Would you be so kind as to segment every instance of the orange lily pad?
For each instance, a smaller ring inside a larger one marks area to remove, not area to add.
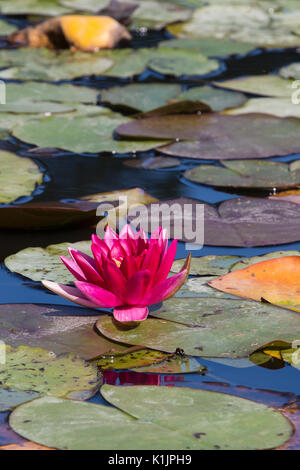
[[[248,299],[252,299],[258,301],[265,301],[297,310],[300,309],[300,256],[287,256],[285,257],[271,259],[257,263],[243,269],[234,271],[208,282],[210,286],[227,293]]]

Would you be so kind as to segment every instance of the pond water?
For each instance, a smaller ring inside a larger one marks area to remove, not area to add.
[[[222,201],[237,197],[248,192],[228,191],[226,192],[202,185],[194,184],[182,177],[183,171],[202,162],[217,165],[214,161],[181,159],[181,165],[170,169],[147,170],[125,167],[123,161],[126,156],[112,156],[75,155],[64,151],[57,152],[50,157],[41,156],[37,153],[30,153],[31,146],[23,143],[12,137],[0,143],[0,148],[14,151],[20,155],[32,157],[48,174],[43,190],[34,195],[34,201],[75,200],[84,195],[134,187],[140,187],[152,195],[160,199],[183,197],[190,197],[205,202],[217,205]],[[290,407],[300,399],[300,371],[286,363],[279,368],[275,360],[268,363],[268,368],[254,365],[248,360],[214,360],[198,359],[199,363],[207,367],[207,372],[203,375],[199,373],[170,375],[164,374],[151,374],[128,371],[108,371],[104,373],[104,382],[113,385],[156,385],[172,387],[186,387],[224,392],[255,400],[278,407]],[[251,75],[276,72],[283,65],[299,61],[300,55],[295,49],[264,51],[258,49],[246,56],[235,57],[222,62],[222,70],[218,72],[218,78],[227,79],[245,75]],[[4,231],[0,232],[0,260],[29,246],[45,246],[66,241],[75,241],[88,239],[91,233],[90,229],[80,227],[72,230],[29,232]],[[69,305],[69,302],[41,288],[39,284],[30,281],[8,271],[2,263],[0,270],[0,300],[2,304],[13,303],[28,303]],[[300,250],[300,243],[266,247],[248,248],[239,248],[206,246],[199,250],[193,252],[193,256],[202,256],[207,254],[253,256],[279,250]],[[132,80],[136,82],[179,82],[187,89],[202,82],[197,77],[192,79],[170,79],[149,70]],[[127,84],[129,80],[95,77],[83,79],[78,79],[70,82],[95,88],[100,91],[111,86]],[[136,48],[151,46],[171,36],[166,32],[149,32],[141,38],[136,33],[131,46]],[[5,424],[6,414],[0,414],[0,419],[5,423],[0,425],[0,445],[14,442],[15,437],[9,433]],[[288,162],[299,158],[300,154],[271,160]],[[176,258],[181,258],[186,255],[184,245],[180,243]],[[299,448],[299,436],[296,435],[288,448]],[[105,400],[98,394],[90,400],[96,403],[106,404]],[[263,196],[269,195],[266,191],[252,191],[247,194]],[[216,74],[204,78],[208,81],[213,80]],[[145,156],[155,155],[155,152],[145,152]],[[20,17],[16,22],[25,21]]]

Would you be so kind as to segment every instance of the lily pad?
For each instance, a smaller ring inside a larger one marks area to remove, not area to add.
[[[210,73],[219,69],[219,63],[213,59],[209,59],[205,56],[196,52],[189,50],[183,50],[168,48],[159,48],[156,55],[148,63],[149,68],[161,74],[178,76],[185,75],[205,75]]]
[[[124,449],[220,449],[258,449],[275,447],[288,440],[292,433],[292,425],[280,412],[266,406],[237,397],[213,392],[195,390],[178,387],[134,386],[135,400],[132,400],[133,387],[116,387],[104,385],[101,392],[106,400],[118,408],[49,397],[38,399],[17,408],[10,417],[10,424],[14,431],[26,438],[47,446],[63,449]],[[44,423],[48,424],[45,432]]]
[[[17,30],[18,29],[16,25],[9,23],[3,20],[0,20],[0,34],[1,36],[5,36],[10,34]],[[1,6],[0,4],[0,8],[1,10]]]
[[[217,88],[213,88],[208,86],[204,86],[202,87],[197,87],[191,88],[187,91],[184,92],[177,97],[178,100],[200,101],[206,104],[214,111],[222,111],[225,109],[237,107],[243,105],[247,100],[246,96],[241,93],[222,90]]]
[[[204,297],[224,298],[231,299],[236,299],[236,297],[232,295],[224,293],[220,291],[217,291],[208,285],[208,283],[216,278],[213,276],[199,276],[201,277],[189,278],[186,282],[181,288],[175,295],[174,297],[178,298],[193,297],[199,298]]]
[[[208,57],[214,57],[219,58],[238,54],[241,55],[247,54],[249,52],[254,48],[253,44],[248,44],[240,42],[213,38],[206,38],[204,39],[176,39],[168,40],[160,42],[159,47],[164,47],[178,49],[183,49],[194,50]]]
[[[256,75],[253,76],[238,78],[221,82],[214,82],[214,85],[222,88],[227,89],[249,93],[257,95],[286,98],[290,98],[293,89],[291,85],[292,85],[292,81],[280,77],[275,75]]]
[[[283,67],[279,70],[279,75],[284,78],[287,79],[300,79],[300,64],[298,63],[293,63]]]
[[[0,379],[3,387],[15,390],[35,392],[41,394],[50,395],[59,397],[88,398],[96,392],[99,386],[99,379],[96,367],[78,358],[72,354],[66,354],[57,356],[51,351],[44,349],[21,346],[14,348],[10,346],[6,346],[6,363],[0,366]]]
[[[1,0],[0,11],[2,14],[13,15],[34,15],[55,16],[70,12],[71,10],[62,6],[58,0]]]
[[[192,257],[191,262],[190,274],[193,275],[203,276],[208,275],[219,275],[227,273],[231,267],[233,265],[239,261],[241,257],[235,256],[225,256],[207,255],[209,256],[197,257]],[[171,270],[172,272],[179,273],[184,262],[184,259],[177,259],[173,264]]]
[[[279,117],[291,117],[300,118],[300,110],[298,106],[291,102],[291,99],[271,98],[257,98],[253,99],[249,99],[246,104],[241,107],[232,109],[225,111],[226,114],[234,115],[238,115],[252,113],[259,113],[268,114]]]
[[[102,9],[108,6],[110,2],[110,0],[58,0],[58,3],[73,10],[83,11],[97,13]]]
[[[132,159],[124,161],[124,165],[130,167],[143,169],[148,170],[152,170],[164,168],[170,168],[175,167],[181,165],[180,160],[172,157],[160,156],[156,157],[148,157],[141,159]]]
[[[59,244],[51,245],[45,248],[37,247],[27,248],[5,259],[4,264],[10,271],[15,272],[29,278],[34,281],[48,280],[65,284],[73,283],[74,278],[61,261],[59,257],[62,256],[68,256],[68,247],[72,247],[84,253],[91,255],[91,241],[82,241],[74,243],[67,242]]]
[[[258,256],[244,258],[240,258],[240,260],[234,263],[227,272],[230,271],[234,271],[248,267],[259,262],[264,261],[271,259],[284,257],[287,256],[300,256],[300,252],[295,250],[291,250],[289,251],[278,251]],[[226,274],[224,271],[222,274]]]
[[[146,349],[141,349],[139,350],[122,354],[117,354],[109,356],[105,355],[98,359],[93,362],[103,370],[108,370],[115,369],[119,370],[128,369],[132,369],[136,367],[140,368],[158,363],[161,363],[171,355],[157,351]]]
[[[144,0],[137,3],[137,7],[131,15],[131,19],[132,23],[131,27],[138,28],[160,29],[168,24],[180,21],[187,21],[191,17],[192,11],[191,9],[182,6],[174,5],[171,2]]]
[[[185,298],[170,299],[158,310],[150,313],[152,317],[134,329],[127,330],[115,324],[109,316],[102,316],[96,323],[97,329],[105,336],[114,341],[135,345],[139,345],[154,349],[172,353],[181,348],[188,355],[202,357],[218,357],[241,358],[247,357],[261,345],[276,339],[280,339],[291,342],[300,336],[299,313],[257,302],[226,299],[222,298]]]
[[[43,183],[43,174],[35,162],[28,158],[20,157],[16,154],[2,150],[1,149],[0,154],[0,201],[1,204],[7,204],[12,202],[23,196],[30,196],[37,186]]]
[[[295,256],[287,256],[265,260],[251,265],[242,269],[236,270],[209,282],[209,285],[224,292],[248,299],[259,300],[265,300],[273,304],[281,305],[299,310],[300,306],[299,285],[298,281],[300,269],[300,260],[299,255]]]
[[[272,200],[265,198],[249,198],[244,197],[227,200],[217,208],[193,199],[182,198],[163,201],[159,203],[146,205],[146,208],[137,208],[128,215],[129,220],[134,226],[140,224],[148,234],[154,226],[162,225],[169,228],[170,238],[177,238],[188,243],[195,243],[199,237],[199,232],[204,226],[204,244],[215,246],[262,246],[275,245],[299,241],[300,225],[299,221],[300,211],[299,205],[278,199]],[[193,232],[187,233],[187,227],[191,227],[192,223],[198,226],[198,237]],[[201,217],[204,204],[204,221]],[[197,217],[197,205],[200,210]],[[288,225],[289,230],[285,230]]]
[[[154,83],[152,84],[132,84],[121,87],[116,87],[101,91],[101,100],[104,102],[108,102],[115,105],[121,105],[136,111],[149,111],[167,104],[170,100],[177,97],[181,92],[181,86],[174,84],[166,84]]]
[[[267,115],[257,114],[250,114],[235,116],[230,116],[213,113],[205,113],[201,115],[173,115],[136,120],[121,125],[115,130],[121,137],[163,139],[181,139],[185,141],[165,146],[160,149],[163,153],[180,157],[224,160],[231,159],[251,159],[285,155],[299,152],[299,145],[298,138],[300,127],[300,120],[295,118],[279,118]],[[216,136],[216,128],[218,131]]]
[[[160,144],[157,140],[125,141],[117,141],[113,139],[113,135],[114,129],[122,123],[128,122],[129,119],[116,113],[112,115],[102,115],[90,117],[74,117],[74,119],[66,119],[59,117],[49,117],[33,122],[29,121],[20,126],[14,127],[13,132],[14,136],[19,139],[28,143],[41,147],[54,147],[77,153],[99,153],[104,152],[127,153],[148,150]]]
[[[0,306],[0,331],[2,340],[7,344],[14,347],[20,346],[41,347],[52,351],[56,354],[74,353],[84,359],[91,359],[106,354],[117,354],[128,349],[121,345],[108,341],[96,333],[93,328],[96,320],[99,314],[98,310],[84,309],[75,307],[27,304],[7,304]]]
[[[260,188],[264,189],[296,187],[300,185],[300,172],[297,168],[293,172],[293,169],[289,164],[277,162],[271,162],[256,160],[242,161],[226,161],[222,162],[223,166],[203,165],[198,166],[186,171],[184,175],[188,180],[210,186],[241,188]]]
[[[6,389],[0,388],[0,413],[5,412],[10,410],[18,405],[32,400],[36,398],[40,397],[40,394],[32,392],[14,391]]]

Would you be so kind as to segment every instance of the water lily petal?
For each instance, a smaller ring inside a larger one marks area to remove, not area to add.
[[[114,317],[117,321],[122,322],[127,322],[142,321],[146,319],[149,311],[147,307],[136,307],[126,308],[120,307],[122,308],[115,308],[113,312]]]
[[[129,305],[137,305],[144,304],[143,299],[145,296],[145,294],[150,287],[151,283],[152,275],[150,270],[144,270],[136,273],[128,280],[125,287],[124,298],[125,303]]]
[[[73,259],[70,259],[64,256],[60,256],[60,258],[64,264],[71,273],[77,280],[82,281],[86,281],[87,279],[86,277],[80,268]]]
[[[109,308],[116,307],[122,305],[122,301],[113,293],[101,287],[89,283],[77,281],[75,284],[82,294],[87,298],[94,304],[95,304],[99,307],[105,308]]]
[[[191,260],[191,255],[189,254],[183,267],[181,271],[177,274],[169,278],[162,281],[154,286],[148,293],[143,300],[144,305],[149,305],[160,302],[166,300],[175,294],[181,287],[184,283],[189,273]]]
[[[117,266],[115,262],[108,260],[104,260],[103,270],[105,282],[107,287],[118,296],[121,298],[124,292],[127,281],[126,277],[124,276],[122,272]]]
[[[102,278],[98,272],[96,268],[96,264],[94,259],[85,254],[73,249],[69,249],[70,255],[72,252],[72,257],[83,273],[86,279],[79,279],[79,281],[85,281],[97,284],[97,285],[104,286],[104,282]]]
[[[177,239],[173,240],[169,247],[170,248],[166,248],[164,254],[163,252],[162,258],[160,261],[160,266],[157,271],[155,278],[155,284],[157,284],[163,280],[166,279],[171,269],[176,254],[177,246]]]
[[[107,226],[104,237],[104,240],[109,249],[113,246],[114,240],[118,240],[119,238],[119,237],[115,231],[109,226]]]
[[[161,258],[161,251],[158,245],[159,244],[155,244],[147,251],[141,267],[142,270],[146,270],[145,269],[149,270],[152,274],[152,281],[156,283],[154,279],[154,275],[155,276],[159,266]]]
[[[124,275],[127,279],[131,278],[137,271],[136,258],[133,256],[126,256],[123,260],[120,266],[120,269]]]
[[[100,250],[106,256],[110,255],[109,254],[109,249],[106,243],[96,235],[94,234],[92,234],[92,246],[97,246],[98,250]]]
[[[96,309],[100,307],[95,303],[92,302],[85,297],[76,287],[72,287],[57,283],[51,281],[43,280],[42,283],[45,287],[53,292],[58,295],[76,304],[89,308]]]
[[[122,239],[128,239],[135,240],[135,235],[136,235],[133,230],[130,224],[125,224],[127,225],[124,225],[120,232],[120,233],[119,237]]]

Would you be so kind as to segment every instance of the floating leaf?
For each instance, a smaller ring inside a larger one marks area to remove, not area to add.
[[[272,162],[256,160],[244,161],[226,161],[222,162],[223,167],[210,165],[201,165],[188,170],[184,174],[185,178],[191,181],[211,186],[242,188],[255,188],[270,189],[279,187],[295,187],[300,185],[300,173],[299,169],[295,169],[288,164],[279,162]]]
[[[300,294],[298,278],[300,271],[300,256],[287,256],[267,260],[251,265],[243,269],[233,271],[221,277],[209,282],[209,285],[224,292],[232,294],[241,297],[260,301],[262,299],[274,304],[292,307],[300,308]]]
[[[223,88],[238,91],[249,93],[257,95],[276,97],[282,97],[290,98],[292,91],[292,81],[280,77],[275,75],[258,75],[253,76],[238,78],[221,82],[214,82],[214,85]]]
[[[0,388],[0,412],[2,413],[6,411],[8,411],[20,404],[30,401],[41,396],[37,393],[31,392],[27,392],[11,390]]]
[[[148,61],[148,67],[157,72],[162,74],[179,76],[184,75],[205,75],[219,69],[219,64],[216,60],[209,59],[205,56],[196,52],[189,50],[184,50],[164,48],[159,48],[156,55]]]
[[[137,208],[130,213],[128,217],[132,225],[140,225],[146,232],[151,233],[151,227],[161,225],[169,227],[170,237],[179,239],[188,243],[199,243],[199,235],[204,229],[204,244],[215,246],[262,246],[275,245],[299,241],[300,225],[299,221],[300,210],[299,205],[279,200],[274,201],[267,198],[249,198],[244,197],[227,200],[217,208],[193,199],[182,198],[160,201],[160,203],[146,205],[146,207]],[[193,232],[192,228],[197,227],[198,232]],[[187,230],[187,226],[191,228],[189,234]],[[204,208],[204,219],[201,217]],[[285,230],[288,225],[289,230]]]
[[[180,157],[223,160],[232,159],[252,159],[283,155],[300,152],[298,138],[300,126],[300,120],[293,118],[280,118],[259,114],[251,114],[236,116],[231,116],[212,113],[205,113],[201,115],[173,115],[151,118],[141,119],[122,124],[115,130],[121,137],[180,139],[185,140],[189,142],[180,142],[165,146],[160,149],[163,153]],[[216,136],[216,128],[218,131]]]
[[[113,343],[98,335],[93,328],[98,315],[101,313],[96,310],[84,309],[75,307],[26,304],[7,304],[0,306],[0,331],[2,340],[6,343],[14,347],[23,345],[33,347],[41,347],[52,351],[56,354],[74,353],[84,359],[89,359],[100,356],[103,354],[116,354],[128,349],[121,345]]]
[[[235,271],[250,266],[259,262],[264,261],[271,259],[284,257],[289,256],[300,256],[300,252],[295,250],[291,250],[289,251],[278,251],[259,256],[240,258],[240,260],[233,264],[227,272],[230,270],[231,271]],[[225,274],[225,271],[224,273],[221,274]]]
[[[168,40],[160,42],[159,47],[163,47],[179,49],[183,49],[194,50],[206,56],[211,57],[221,57],[239,54],[246,54],[254,48],[253,44],[248,44],[240,42],[213,38],[206,38],[204,39],[176,39]]]
[[[132,84],[121,87],[116,87],[101,91],[101,100],[104,102],[108,102],[115,105],[121,105],[137,111],[149,111],[164,105],[170,100],[177,97],[181,92],[181,86],[174,84],[166,84],[154,83],[152,84]]]
[[[300,64],[298,63],[294,63],[290,64],[281,68],[280,67],[279,74],[280,76],[286,79],[296,79],[294,80],[300,79]]]
[[[17,30],[17,29],[16,25],[7,22],[3,20],[0,20],[0,35],[3,36],[8,35],[12,33]],[[0,4],[0,8],[1,10],[1,6]]]
[[[92,13],[97,13],[102,9],[108,6],[110,2],[110,0],[59,0],[59,4],[60,4],[73,10],[83,11],[94,12]]]
[[[249,99],[245,105],[239,108],[236,108],[225,111],[226,114],[235,115],[239,115],[247,113],[261,113],[268,114],[279,117],[293,117],[300,118],[300,112],[299,107],[291,102],[291,99],[271,98],[258,98],[254,99]]]
[[[162,363],[165,359],[169,357],[170,355],[159,351],[155,351],[146,349],[141,349],[133,352],[129,352],[125,354],[117,354],[109,356],[106,355],[94,361],[97,366],[104,370],[108,370],[115,369],[120,370],[127,369],[131,369],[135,367],[143,367],[151,365],[158,363]]]
[[[148,157],[141,159],[134,159],[126,160],[124,163],[125,166],[150,170],[165,168],[170,168],[178,166],[181,164],[179,159],[163,156],[156,157]]]
[[[29,158],[20,157],[16,154],[2,150],[1,149],[0,154],[0,201],[1,204],[7,204],[12,202],[23,196],[30,196],[37,186],[43,183],[43,175],[40,171],[36,163],[35,163]]]
[[[71,9],[63,7],[57,0],[1,0],[0,8],[1,14],[14,15],[33,15],[56,16],[60,14],[68,13]]]
[[[240,398],[219,393],[176,387],[136,386],[133,391],[136,399],[132,400],[133,387],[116,387],[105,385],[102,389],[103,397],[119,409],[106,406],[47,397],[41,398],[17,408],[10,417],[10,425],[19,434],[41,444],[60,449],[126,449],[234,449],[258,449],[275,447],[289,439],[292,433],[292,427],[289,421],[279,412],[264,405]],[[47,427],[45,432],[45,422]]]
[[[190,278],[186,282],[182,287],[175,295],[176,298],[195,297],[206,297],[223,298],[227,298],[236,299],[236,297],[222,292],[221,291],[217,291],[208,285],[207,283],[216,278],[213,276],[199,276],[201,277]]]
[[[33,442],[25,441],[24,443],[20,444],[11,444],[3,446],[0,447],[1,452],[2,451],[43,451],[56,450],[47,447],[41,446]]]
[[[138,2],[137,7],[131,16],[132,27],[137,28],[161,29],[168,24],[180,21],[187,21],[191,16],[192,10],[188,8],[184,8],[183,6],[174,5],[170,2],[160,1],[143,0]]]
[[[167,374],[175,374],[196,373],[200,372],[204,374],[207,368],[203,366],[194,358],[186,357],[182,357],[179,355],[174,355],[169,358],[162,362],[162,363],[150,366],[138,367],[131,370],[138,372],[148,373]]]
[[[5,259],[5,266],[11,271],[22,275],[34,281],[48,280],[65,284],[73,283],[74,278],[66,268],[59,258],[61,256],[68,256],[68,247],[72,247],[84,253],[92,255],[90,250],[91,242],[89,241],[81,241],[75,243],[65,242],[60,244],[50,245],[46,248],[36,247],[29,247]]]
[[[206,275],[219,275],[227,273],[231,267],[233,265],[241,259],[237,256],[225,256],[207,255],[209,256],[196,257],[192,257],[191,262],[190,274],[193,275],[203,276]],[[171,271],[176,273],[180,272],[184,259],[179,259],[173,262]]]
[[[300,329],[299,314],[294,312],[265,304],[221,298],[185,298],[169,299],[160,309],[151,312],[152,318],[141,324],[136,328],[127,330],[115,324],[109,316],[101,316],[96,324],[97,329],[105,336],[111,340],[127,344],[142,346],[166,352],[174,353],[179,347],[188,355],[202,357],[219,357],[240,358],[247,357],[261,345],[276,339],[280,339],[291,342],[299,337]]]
[[[187,91],[184,92],[177,97],[178,100],[200,101],[206,104],[214,111],[222,111],[225,109],[240,106],[246,102],[247,98],[242,93],[234,92],[227,91],[207,86],[197,87],[191,88]]]
[[[37,393],[62,397],[69,396],[73,398],[80,397],[87,399],[95,393],[99,386],[99,378],[97,374],[97,368],[93,365],[85,362],[72,354],[65,354],[57,356],[51,351],[44,349],[21,346],[16,348],[6,345],[6,364],[0,364],[0,379],[3,387],[23,391],[37,392]]]
[[[141,140],[143,141],[117,141],[113,139],[113,135],[114,129],[122,123],[130,121],[129,119],[116,113],[112,115],[102,115],[90,117],[76,117],[73,119],[67,119],[54,117],[49,117],[33,122],[29,121],[20,126],[14,127],[13,132],[14,136],[21,140],[40,147],[54,147],[77,153],[94,153],[109,152],[126,153],[147,150],[159,145],[159,141]]]

